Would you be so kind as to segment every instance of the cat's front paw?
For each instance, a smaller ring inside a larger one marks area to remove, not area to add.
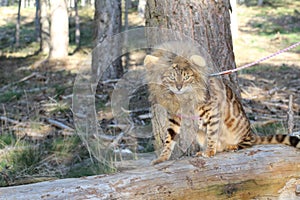
[[[239,149],[238,145],[227,145],[226,148],[227,151],[237,151]]]
[[[167,160],[166,158],[161,157],[159,158],[158,158],[152,161],[151,164],[151,165],[155,165],[163,162]]]
[[[207,148],[209,149],[205,149],[207,150],[203,152],[198,152],[197,151],[196,156],[200,157],[198,156],[207,157],[211,157],[215,156],[216,152],[216,150],[215,149]]]

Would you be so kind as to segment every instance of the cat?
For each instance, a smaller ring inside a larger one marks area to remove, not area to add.
[[[238,96],[232,90],[229,83],[221,77],[209,77],[210,73],[216,72],[212,64],[207,62],[197,47],[191,43],[181,42],[168,42],[157,47],[155,51],[151,55],[147,55],[144,60],[144,65],[147,72],[147,78],[150,95],[149,99],[152,104],[158,104],[166,109],[168,119],[168,126],[166,130],[165,138],[162,151],[158,158],[150,163],[153,165],[163,162],[169,159],[176,143],[176,139],[181,133],[181,124],[183,117],[189,117],[182,115],[182,111],[189,107],[193,109],[195,115],[190,117],[199,120],[199,126],[196,138],[197,142],[204,151],[200,151],[195,155],[206,157],[213,157],[217,152],[237,150],[259,144],[284,144],[300,148],[300,140],[298,136],[280,135],[259,136],[251,130],[250,122],[246,115]]]

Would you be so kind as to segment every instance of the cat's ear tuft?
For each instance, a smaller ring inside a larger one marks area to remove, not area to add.
[[[194,64],[198,66],[203,67],[207,64],[206,63],[203,57],[202,57],[198,55],[193,55],[190,57],[190,61]]]
[[[152,64],[154,64],[160,59],[158,57],[150,55],[147,55],[144,60],[144,66],[148,67]]]

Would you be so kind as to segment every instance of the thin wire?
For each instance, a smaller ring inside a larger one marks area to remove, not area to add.
[[[253,66],[259,63],[276,56],[290,50],[291,49],[292,49],[300,45],[300,42],[298,42],[284,49],[277,51],[277,52],[270,55],[266,57],[264,57],[254,62],[247,64],[235,69],[223,71],[222,72],[210,74],[209,76],[217,76],[221,75],[230,74],[237,71]]]

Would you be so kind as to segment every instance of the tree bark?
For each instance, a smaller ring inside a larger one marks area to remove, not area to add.
[[[155,199],[173,200],[180,199],[276,199],[295,199],[300,198],[297,194],[296,188],[300,187],[300,151],[290,147],[278,145],[270,145],[268,146],[258,146],[233,153],[230,152],[217,154],[215,158],[189,158],[175,162],[169,161],[154,167],[152,166],[141,166],[137,169],[112,175],[102,175],[89,177],[58,180],[14,187],[0,188],[0,194],[2,198],[7,199],[105,199],[109,200],[113,199],[117,200],[132,199],[136,200]],[[146,161],[143,165],[148,165],[151,161]]]
[[[51,27],[50,31],[51,43],[50,55],[50,59],[64,59],[68,56],[69,34],[69,25],[68,16],[67,5],[65,0],[52,0],[51,3]]]

